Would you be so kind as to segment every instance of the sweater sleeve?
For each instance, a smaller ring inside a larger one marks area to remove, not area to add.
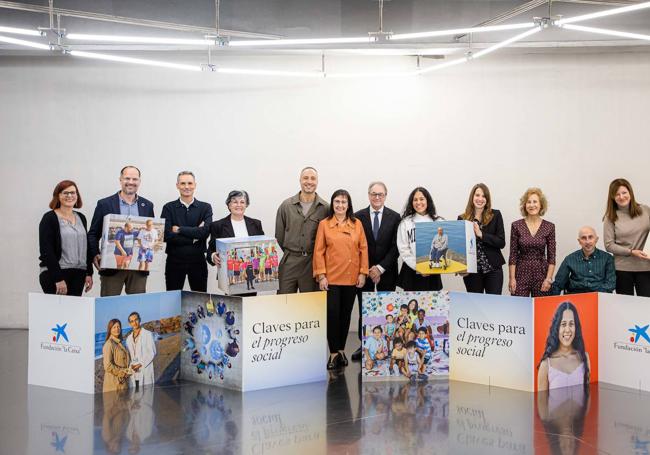
[[[411,248],[411,243],[409,240],[409,230],[413,224],[406,219],[403,219],[399,225],[397,235],[397,248],[400,256],[405,264],[415,271],[416,267],[416,259],[414,251]]]
[[[616,256],[631,256],[631,250],[616,243],[615,226],[613,222],[608,219],[605,219],[603,227],[604,243],[606,250]]]

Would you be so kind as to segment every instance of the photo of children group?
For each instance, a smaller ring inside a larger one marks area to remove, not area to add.
[[[161,254],[156,254],[163,250],[164,244],[164,220],[145,217],[134,217],[123,215],[109,214],[104,218],[101,257],[101,267],[109,269],[137,270],[142,271],[160,270],[162,262]]]
[[[224,270],[220,270],[219,287],[227,294],[234,295],[254,291],[262,292],[267,291],[274,291],[278,289],[278,271],[281,255],[277,242],[274,238],[258,236],[261,238],[251,237],[247,238],[217,239],[217,247],[220,251],[220,255],[225,259]],[[222,275],[225,271],[228,277]]]
[[[362,314],[362,371],[364,379],[390,379],[427,380],[430,376],[445,375],[449,374],[449,296],[446,291],[439,292],[391,292],[363,293]]]

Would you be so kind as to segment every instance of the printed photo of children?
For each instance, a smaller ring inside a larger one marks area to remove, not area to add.
[[[274,291],[278,289],[278,269],[281,253],[275,239],[271,238],[264,240],[252,240],[256,237],[251,237],[251,241],[245,241],[241,238],[231,239],[237,243],[230,245],[224,250],[219,248],[221,256],[226,258],[222,265],[225,270],[220,270],[219,274],[225,274],[219,277],[220,287],[227,295],[234,295],[252,292],[259,292]],[[222,284],[221,279],[227,282],[227,289]],[[230,239],[219,239],[219,242],[226,241]]]
[[[402,293],[384,292],[363,294],[362,311],[362,377],[366,380],[395,379],[415,381],[425,381],[432,376],[449,375],[449,297],[447,292],[410,292]]]
[[[116,215],[112,214],[106,216],[104,220],[101,254],[101,267],[108,269],[135,270],[144,271],[161,270],[164,263],[162,252],[164,248],[163,238],[164,228],[164,220],[144,217],[132,217],[124,215]]]

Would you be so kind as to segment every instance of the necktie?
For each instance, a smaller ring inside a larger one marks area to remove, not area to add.
[[[380,226],[379,223],[379,211],[374,211],[374,217],[372,227],[373,236],[375,240],[377,239]]]

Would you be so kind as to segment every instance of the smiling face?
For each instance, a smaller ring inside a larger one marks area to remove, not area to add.
[[[373,210],[380,210],[383,206],[385,202],[386,194],[386,189],[380,184],[374,184],[370,189],[368,194],[370,205]]]
[[[139,189],[140,181],[140,175],[137,169],[129,167],[124,170],[120,176],[120,181],[122,193],[126,195],[135,195]]]
[[[475,190],[473,197],[473,205],[475,210],[479,210],[479,211],[484,209],[487,202],[487,199],[482,189],[480,187]]]
[[[391,316],[390,314],[386,316],[386,320],[388,323],[392,323],[394,319],[392,314]]]
[[[382,333],[382,332],[379,328],[375,328],[373,331],[373,335],[375,339],[380,340]]]
[[[118,322],[117,322],[113,324],[110,331],[110,335],[115,338],[119,338],[119,337],[121,333],[121,324]]]
[[[333,201],[333,206],[334,212],[337,217],[345,217],[348,209],[348,201],[347,197],[343,195],[338,195],[340,196],[335,197]]]
[[[539,197],[537,194],[531,194],[528,198],[525,205],[526,213],[531,216],[539,215],[541,209],[541,205]]]
[[[313,194],[316,192],[318,184],[318,174],[312,169],[307,169],[302,172],[300,176],[300,180],[301,192],[305,194]]]
[[[133,314],[135,315],[131,315],[128,320],[129,324],[133,330],[138,330],[140,327],[140,319],[137,315]]]
[[[178,190],[181,197],[189,199],[193,197],[196,187],[196,183],[194,177],[188,174],[183,174],[178,177],[176,186]]]
[[[598,237],[593,229],[589,227],[583,227],[579,232],[578,241],[580,245],[585,256],[590,256],[594,251],[597,245]]]
[[[574,315],[572,310],[567,309],[563,311],[563,312],[558,335],[559,337],[560,345],[567,348],[571,348],[575,335],[575,320]]]
[[[614,199],[619,208],[625,208],[629,206],[631,198],[628,188],[624,186],[620,186],[617,190]]]
[[[73,184],[60,192],[58,196],[59,198],[60,206],[66,208],[73,208],[77,202],[78,196],[76,187]]]
[[[417,213],[421,215],[425,215],[427,210],[427,202],[426,198],[422,192],[418,191],[413,195],[412,204],[413,208]]]
[[[229,210],[232,215],[240,216],[244,216],[246,208],[246,200],[244,196],[238,197],[233,197],[230,201],[227,206]]]

